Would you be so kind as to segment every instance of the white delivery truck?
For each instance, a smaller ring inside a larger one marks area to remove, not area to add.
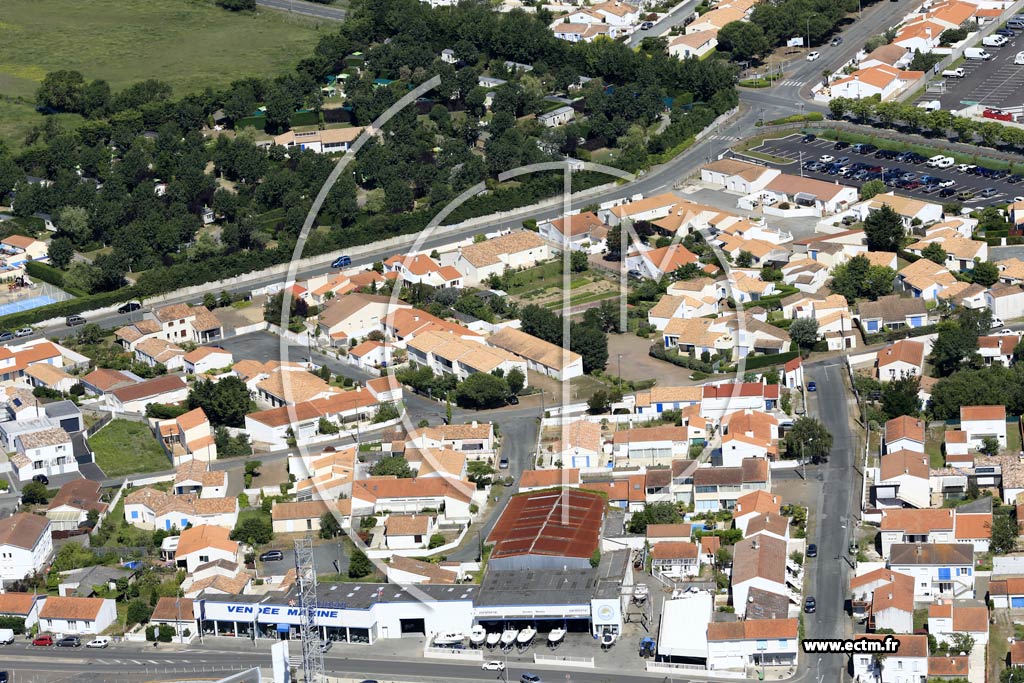
[[[979,60],[986,61],[992,58],[991,54],[981,48],[966,48],[964,52],[964,58],[970,60]]]
[[[944,70],[941,75],[945,78],[962,78],[966,75],[964,69],[960,68],[953,69]]]
[[[13,643],[15,639],[15,635],[13,629],[0,629],[0,644],[6,645]]]

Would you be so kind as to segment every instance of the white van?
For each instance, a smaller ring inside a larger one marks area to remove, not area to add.
[[[6,645],[13,643],[15,639],[15,635],[13,629],[0,629],[0,644]]]
[[[1008,38],[1005,36],[997,34],[993,34],[985,37],[982,40],[982,45],[989,47],[1000,47],[1004,45],[1008,42]]]
[[[970,60],[977,60],[986,61],[992,58],[991,54],[981,48],[967,48],[964,52],[964,58]]]
[[[952,167],[956,164],[956,160],[952,157],[943,157],[940,161],[935,164],[934,168],[944,169]]]

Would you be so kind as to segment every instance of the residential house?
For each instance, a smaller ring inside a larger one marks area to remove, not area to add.
[[[455,482],[443,477],[400,479],[392,477],[371,477],[352,482],[352,515],[378,514],[388,511],[394,514],[419,513],[429,509],[436,510],[444,509],[444,515],[448,520],[467,521],[471,518],[469,507],[475,494],[475,485],[468,482]]]
[[[993,316],[1005,321],[1024,317],[1024,288],[1018,285],[1010,285],[1000,282],[992,286],[984,295],[987,307],[992,311]]]
[[[164,375],[158,377],[115,389],[107,393],[107,406],[113,413],[145,413],[146,406],[153,403],[164,404],[178,404],[187,400],[188,386],[182,378],[176,375]]]
[[[45,596],[29,593],[8,591],[0,594],[0,618],[6,618],[22,620],[26,629],[31,629],[38,621],[38,612],[45,600]]]
[[[694,33],[679,35],[670,40],[668,46],[668,53],[679,59],[687,59],[693,57],[700,59],[714,50],[717,46],[717,30],[709,29]]]
[[[97,369],[83,376],[79,380],[87,394],[103,396],[116,389],[129,386],[141,381],[141,378],[123,371],[101,368]]]
[[[737,499],[733,511],[733,521],[735,528],[740,529],[745,537],[747,536],[747,525],[756,517],[767,514],[778,515],[781,509],[781,498],[765,490],[756,490],[741,496]]]
[[[957,283],[956,279],[945,266],[937,264],[927,259],[922,258],[906,266],[898,271],[896,283],[901,290],[910,294],[915,298],[922,298],[928,300],[937,300],[941,292],[946,288]]]
[[[176,468],[172,492],[178,496],[190,494],[194,494],[201,498],[224,498],[227,494],[227,472],[222,470],[210,471],[209,463],[193,460]]]
[[[383,262],[385,277],[394,276],[409,284],[424,284],[436,287],[461,287],[462,281],[462,274],[452,266],[442,266],[429,256],[424,254],[406,256],[396,255]]]
[[[927,225],[941,221],[943,217],[943,205],[898,195],[891,191],[876,195],[861,206],[860,216],[862,220],[866,219],[869,215],[887,206],[901,217],[904,228],[909,231],[913,227],[921,225]]]
[[[60,427],[53,426],[19,434],[15,439],[16,452],[8,457],[16,480],[26,482],[39,475],[50,477],[63,474],[78,472],[78,461],[75,456],[71,436]]]
[[[543,340],[513,327],[504,327],[487,338],[487,344],[505,351],[525,360],[528,369],[559,381],[564,381],[583,375],[582,356],[563,347]]]
[[[782,173],[776,169],[771,169],[763,165],[732,158],[723,158],[701,166],[701,181],[706,184],[718,186],[727,191],[745,195],[762,189],[773,179]],[[692,41],[699,38],[702,32],[686,35]]]
[[[1001,365],[1008,368],[1013,362],[1014,350],[1020,342],[1021,338],[1018,333],[983,336],[978,338],[978,352],[984,361],[986,365]]]
[[[231,530],[237,522],[239,508],[237,499],[232,497],[203,497],[194,493],[174,495],[149,487],[135,489],[124,497],[124,513],[126,522],[143,529],[161,529],[169,531],[202,525],[215,526]]]
[[[746,522],[745,537],[750,538],[761,536],[766,536],[787,542],[790,540],[789,528],[790,524],[790,518],[771,512],[765,512],[754,516]]]
[[[733,569],[731,577],[732,601],[737,615],[741,618],[745,616],[748,591],[754,587],[784,595],[788,594],[786,572],[787,542],[768,536],[761,535],[745,539],[735,544],[733,550]]]
[[[695,543],[688,541],[659,541],[654,543],[650,551],[652,574],[664,576],[671,580],[680,580],[686,577],[694,577],[698,575],[700,570],[699,549]]]
[[[364,127],[352,126],[353,127],[303,131],[290,130],[274,137],[274,145],[281,146],[288,150],[309,150],[319,154],[343,153],[347,152],[363,131]]]
[[[877,373],[879,381],[886,382],[906,376],[923,376],[923,370],[925,351],[924,343],[919,341],[904,339],[895,342],[877,353]]]
[[[926,426],[923,420],[907,416],[901,416],[887,421],[884,426],[884,442],[886,452],[893,452],[901,450],[906,450],[919,453],[925,453],[925,438]]]
[[[770,468],[766,459],[751,458],[743,461],[740,467],[700,467],[693,474],[694,506],[695,512],[716,512],[720,510],[732,510],[741,496],[755,490],[770,490]]]
[[[888,453],[882,457],[872,489],[872,499],[878,507],[897,507],[910,506],[918,508],[927,508],[930,503],[930,492],[928,456],[922,453],[903,450]]]
[[[217,458],[217,450],[211,423],[200,406],[175,418],[160,421],[157,426],[161,440],[176,466],[193,461],[209,462]]]
[[[891,100],[901,93],[920,84],[925,75],[922,71],[905,71],[883,64],[859,69],[850,74],[839,78],[825,85],[819,85],[814,88],[814,100],[820,102],[827,102],[835,98],[859,99],[877,97],[884,101]]]
[[[872,630],[890,629],[897,633],[909,633],[913,631],[914,591],[914,580],[911,576],[902,574],[883,568],[879,568],[850,579],[852,613],[854,617],[866,619],[868,628]]]
[[[181,370],[185,365],[184,357],[186,353],[184,349],[177,344],[158,337],[151,337],[137,343],[134,348],[135,361],[151,367],[161,365],[170,371]]]
[[[941,246],[946,255],[944,265],[949,270],[963,273],[973,270],[975,263],[988,260],[988,246],[986,242],[963,238],[955,231],[951,229],[945,229],[940,231],[936,231],[927,237],[908,246],[905,250],[918,256],[922,256],[924,250],[931,244],[936,243]]]
[[[229,539],[230,530],[223,527],[202,524],[183,529],[180,535],[175,556],[176,565],[191,574],[195,572],[197,567],[220,560],[237,565],[242,563],[240,543]]]
[[[803,258],[791,261],[782,266],[783,283],[792,286],[805,293],[816,293],[825,285],[829,276],[829,270],[826,265],[809,258]]]
[[[12,234],[0,240],[0,252],[8,271],[24,269],[26,263],[30,261],[46,261],[48,257],[48,244],[35,238],[22,235]]]
[[[864,231],[860,229],[854,229],[833,233],[816,235],[792,242],[794,256],[806,255],[807,258],[831,268],[846,262],[856,256],[868,253]]]
[[[686,523],[667,523],[665,524],[648,524],[646,531],[646,539],[652,546],[658,543],[667,542],[693,542],[693,525]]]
[[[152,315],[160,325],[160,337],[167,341],[178,343],[183,342],[192,342],[198,344],[208,343],[222,337],[223,333],[221,322],[204,306],[191,306],[187,304],[175,304],[154,309]]]
[[[383,404],[368,390],[359,387],[355,389],[300,403],[251,413],[245,416],[245,427],[253,444],[258,444],[271,448],[285,448],[291,439],[301,441],[310,439],[320,434],[320,420],[324,419],[343,430],[354,430],[357,423],[369,421],[376,415]]]
[[[437,564],[397,555],[393,555],[390,559],[385,571],[389,582],[401,585],[440,584],[453,584],[464,578],[460,570],[459,563],[450,563],[444,562]]]
[[[1007,448],[1007,434],[1006,411],[1005,406],[999,405],[995,406],[960,406],[960,430],[967,434],[967,440],[969,448],[980,449],[984,444],[984,440],[988,437],[994,437],[998,442],[1000,448]]]
[[[701,318],[718,314],[719,310],[719,299],[717,295],[712,293],[706,294],[702,292],[695,295],[684,294],[679,296],[668,294],[663,295],[656,305],[648,311],[648,323],[662,332],[672,319],[688,319]],[[711,279],[702,279],[708,283],[715,284]]]
[[[867,54],[867,56],[860,60],[859,65],[862,68],[868,68],[873,66],[884,65],[891,66],[895,68],[901,68],[910,62],[912,54],[901,46],[890,44],[886,44],[879,47]]]
[[[518,488],[519,493],[556,487],[579,488],[581,483],[579,468],[555,468],[557,469],[533,470],[524,470],[520,476]]]
[[[795,666],[798,655],[799,628],[798,619],[750,619],[743,621],[709,623],[707,627],[707,641],[708,649],[707,666],[709,670],[745,670],[767,666]]]
[[[387,549],[392,550],[418,550],[426,548],[434,527],[434,518],[428,514],[389,514],[384,523],[384,542]]]
[[[59,634],[80,636],[101,634],[118,620],[116,604],[113,599],[94,597],[72,597],[50,596],[45,601],[39,611],[39,624],[41,630]]]
[[[575,119],[575,110],[570,106],[561,106],[547,112],[542,113],[536,116],[536,121],[545,127],[555,127],[565,125]]]
[[[667,275],[673,273],[679,268],[685,265],[699,263],[698,257],[681,244],[674,244],[663,247],[647,249],[637,249],[628,254],[626,258],[626,267],[631,270],[637,271],[644,277],[649,279],[658,280]]]
[[[913,576],[915,583],[915,599],[922,601],[942,597],[961,599],[974,597],[974,577],[973,573],[974,557],[973,548],[967,545],[954,543],[938,544],[918,543],[894,544],[890,550],[889,566],[893,571]]]
[[[409,434],[406,444],[406,448],[446,448],[463,453],[468,457],[476,460],[493,457],[495,453],[495,438],[493,425],[488,422],[474,422],[467,423],[444,424],[419,428]]]
[[[665,411],[682,410],[692,406],[700,406],[702,401],[703,388],[699,386],[654,386],[650,390],[637,392],[635,396],[635,412],[641,416],[659,416]]]
[[[876,302],[866,301],[858,303],[858,313],[861,326],[866,334],[870,334],[880,332],[886,329],[898,330],[906,327],[916,328],[928,324],[927,308],[924,301],[920,299],[904,298],[897,295],[888,295],[879,298]]]
[[[778,203],[784,203],[812,209],[815,215],[823,216],[837,213],[845,210],[858,200],[857,191],[855,187],[782,173],[770,181],[762,191],[762,196],[774,197]]]
[[[570,249],[574,251],[583,251],[587,253],[600,253],[605,247],[608,228],[595,213],[587,211],[575,214],[570,214],[561,218],[541,221],[538,225],[539,234],[546,240],[558,246],[559,249]]]
[[[728,414],[746,410],[757,411],[773,411],[779,402],[779,386],[775,384],[767,384],[760,382],[740,382],[703,385],[700,415],[706,419],[721,421]]]
[[[687,456],[690,446],[689,429],[682,426],[658,426],[642,428],[620,428],[613,434],[612,450],[613,456],[620,465],[644,466],[648,467],[666,465],[670,465],[673,460]]]
[[[53,545],[51,535],[52,526],[50,520],[44,516],[20,512],[0,520],[0,581],[7,583],[22,579],[41,571],[53,554]]]
[[[328,338],[332,346],[354,346],[353,341],[364,338],[373,331],[382,331],[385,317],[396,308],[409,308],[408,304],[400,301],[392,301],[391,297],[361,293],[357,292],[333,299],[321,310],[317,318],[317,325],[320,333]]]
[[[953,601],[941,599],[929,605],[928,618],[928,633],[941,642],[951,643],[951,638],[954,633],[966,633],[973,638],[976,646],[984,648],[989,640],[989,610],[983,601]]]
[[[63,484],[56,495],[51,499],[47,508],[46,517],[50,520],[52,531],[73,531],[79,529],[81,525],[87,521],[91,513],[101,515],[106,512],[109,505],[101,500],[100,483],[86,479],[78,479]]]
[[[606,465],[601,438],[601,425],[584,419],[566,423],[556,429],[559,436],[548,448],[552,462],[560,461],[570,467],[585,470],[591,468],[602,468]]]
[[[889,559],[891,549],[894,544],[917,543],[953,543],[955,539],[955,517],[953,509],[929,509],[883,509],[880,530],[881,554],[883,559]]]
[[[227,368],[234,362],[231,352],[217,346],[203,346],[185,354],[183,358],[183,368],[186,373],[200,375]]]
[[[531,267],[552,257],[551,249],[545,240],[533,232],[524,230],[512,232],[502,236],[465,246],[460,248],[452,263],[459,272],[464,274],[466,284],[477,284],[485,282],[491,275],[501,276],[507,268],[513,270]]]
[[[898,651],[886,653],[881,658],[868,653],[856,653],[851,656],[853,680],[858,681],[872,681],[878,683],[920,683],[928,678],[928,669],[929,653],[927,635],[909,635],[903,634],[898,636]],[[855,636],[854,640],[865,640],[882,641],[895,637],[887,634],[867,634]]]
[[[745,458],[760,458],[775,459],[778,455],[779,421],[774,416],[759,410],[744,409],[726,414],[722,419],[721,464],[728,467],[737,467]]]
[[[651,222],[669,215],[675,205],[681,201],[680,197],[672,193],[664,193],[655,196],[634,200],[624,201],[616,205],[600,209],[597,214],[608,226],[615,226],[626,220],[634,222],[643,221]]]
[[[418,335],[406,344],[409,360],[413,365],[427,367],[436,375],[453,375],[459,380],[464,380],[471,375],[480,372],[489,374],[497,370],[506,375],[514,369],[519,370],[527,379],[528,361],[498,346],[490,346],[478,341],[468,341],[448,332],[431,331]],[[577,365],[582,371],[582,361],[577,358]]]
[[[627,477],[614,479],[609,481],[588,482],[581,484],[581,488],[588,491],[599,492],[605,496],[610,506],[630,512],[642,511],[647,506],[646,486],[646,476],[642,474],[632,474]]]

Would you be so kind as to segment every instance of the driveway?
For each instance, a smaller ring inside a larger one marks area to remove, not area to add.
[[[339,572],[347,576],[349,557],[344,551],[344,544],[339,540],[313,545],[314,564],[318,575],[331,574]],[[281,560],[270,562],[257,561],[258,572],[260,576],[282,576],[289,570],[295,568],[295,558],[294,547],[287,533],[277,536],[270,545],[260,550],[261,553],[271,549],[280,549],[285,557]]]
[[[608,348],[609,360],[606,369],[609,374],[619,376],[620,372],[619,355],[622,357],[621,376],[624,380],[657,380],[659,385],[677,386],[697,384],[689,378],[693,371],[649,356],[647,350],[660,336],[645,339],[634,334],[608,334]]]

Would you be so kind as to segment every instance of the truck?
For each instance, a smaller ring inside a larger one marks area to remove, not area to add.
[[[941,75],[945,78],[962,78],[965,76],[965,72],[963,68],[956,68],[954,69],[948,69],[943,71]]]
[[[964,58],[970,60],[977,60],[986,61],[992,58],[991,54],[981,48],[967,48],[964,52]]]

